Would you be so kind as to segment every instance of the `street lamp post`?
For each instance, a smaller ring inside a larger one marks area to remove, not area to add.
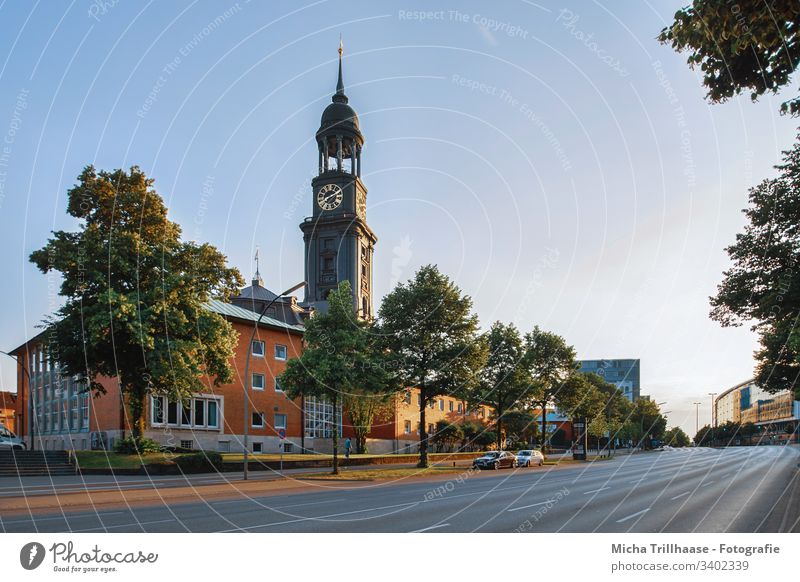
[[[243,442],[244,453],[243,456],[244,461],[243,476],[244,481],[248,479],[248,448],[249,404],[250,382],[249,367],[252,350],[252,345],[260,323],[267,310],[279,299],[306,285],[304,281],[293,286],[275,297],[262,308],[256,321],[247,348],[247,353],[244,374],[244,403],[243,407],[244,411]],[[266,350],[263,356],[266,357]]]
[[[31,447],[31,450],[35,450],[33,426],[33,402],[31,384],[31,378],[28,370],[20,358],[4,351],[0,350],[0,354],[4,354],[14,359],[21,368],[24,374],[27,378],[28,394],[28,429]]]
[[[712,442],[711,446],[713,447],[715,443],[716,433],[716,425],[717,419],[715,403],[715,396],[719,393],[707,393],[711,398],[711,404],[712,426]]]
[[[696,411],[696,426],[695,437],[699,432],[699,406],[703,403],[699,402],[693,402],[693,405],[695,405]]]

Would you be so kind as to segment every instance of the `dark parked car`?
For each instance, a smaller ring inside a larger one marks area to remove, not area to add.
[[[506,451],[491,451],[478,458],[474,459],[473,464],[473,468],[484,469],[498,469],[506,467],[515,468],[518,466],[517,458],[514,454]]]

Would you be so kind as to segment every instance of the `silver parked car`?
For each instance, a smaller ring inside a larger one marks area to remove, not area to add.
[[[0,425],[0,450],[7,449],[20,450],[24,450],[26,446],[22,438],[18,437],[3,425]]]
[[[518,465],[521,467],[542,466],[544,461],[544,457],[540,450],[534,449],[530,450],[521,450],[517,452],[516,457]]]

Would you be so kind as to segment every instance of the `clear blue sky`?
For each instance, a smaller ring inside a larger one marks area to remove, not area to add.
[[[667,403],[671,421],[694,433],[693,400],[703,401],[701,423],[709,421],[710,393],[750,377],[755,339],[748,329],[723,329],[708,319],[708,300],[728,263],[723,249],[741,228],[748,186],[775,173],[772,167],[793,140],[796,124],[778,114],[780,97],[708,106],[698,77],[679,56],[653,39],[682,2],[565,2],[549,7],[529,2],[302,2],[75,2],[0,2],[0,230],[3,239],[0,348],[11,349],[35,332],[35,325],[59,304],[48,281],[27,262],[28,253],[44,244],[50,230],[75,227],[65,214],[65,193],[87,163],[106,169],[139,165],[152,177],[186,237],[215,243],[249,279],[255,245],[260,245],[265,284],[277,291],[303,278],[303,243],[297,224],[312,210],[309,182],[316,168],[315,129],[334,88],[339,33],[345,38],[345,84],[366,138],[363,161],[370,224],[379,236],[374,284],[379,298],[425,263],[436,263],[472,296],[484,327],[496,319],[512,321],[525,331],[536,324],[564,335],[583,358],[642,358],[642,392]],[[12,362],[2,359],[3,389],[13,388]]]

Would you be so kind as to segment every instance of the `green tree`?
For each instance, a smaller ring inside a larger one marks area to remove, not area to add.
[[[620,438],[619,432],[631,413],[633,406],[632,402],[626,398],[624,394],[615,384],[608,382],[601,376],[595,373],[585,373],[586,379],[594,388],[598,390],[605,402],[603,414],[605,418],[605,427],[604,432],[608,432],[610,444],[613,445],[615,439]],[[595,428],[600,425],[599,420]]]
[[[464,435],[461,424],[452,422],[445,420],[439,420],[436,425],[436,430],[431,440],[436,446],[438,452],[444,451],[448,452],[452,451],[453,447],[463,440]]]
[[[734,3],[727,0],[694,0],[693,4],[676,12],[674,23],[662,30],[658,38],[663,44],[670,44],[677,52],[688,51],[688,63],[692,68],[699,66],[703,74],[703,83],[708,90],[707,98],[714,103],[722,102],[747,90],[753,101],[766,92],[776,93],[789,82],[791,76],[800,64],[800,4],[795,0],[774,0],[770,2],[759,0],[738,0]],[[796,97],[782,104],[781,110],[796,115],[800,114],[800,97]]]
[[[743,233],[737,235],[735,243],[726,249],[734,265],[724,273],[724,279],[718,287],[716,296],[711,298],[711,317],[725,326],[736,326],[752,321],[752,329],[758,332],[761,346],[756,353],[757,365],[755,375],[755,382],[769,392],[792,390],[800,399],[800,334],[796,324],[800,313],[800,231],[797,227],[800,222],[800,141],[790,151],[784,152],[784,164],[777,166],[779,176],[763,182],[750,190],[749,206],[744,212],[748,220]]]
[[[705,425],[698,430],[693,440],[695,446],[711,446],[711,442],[712,430],[711,426]]]
[[[687,434],[679,427],[675,426],[667,430],[664,436],[664,441],[667,445],[680,448],[689,446],[691,441]]]
[[[504,425],[506,428],[508,438],[515,442],[523,441],[527,443],[534,442],[538,437],[538,429],[536,416],[525,410],[511,410],[504,414]]]
[[[630,419],[634,427],[638,426],[638,438],[639,446],[646,448],[650,448],[650,440],[662,440],[666,431],[666,419],[661,413],[657,404],[651,400],[643,398],[639,398],[634,404]]]
[[[466,420],[460,424],[462,436],[461,450],[472,450],[477,436],[484,431],[484,426],[476,421]]]
[[[566,384],[577,372],[578,365],[574,348],[566,344],[565,340],[556,334],[542,330],[537,326],[525,336],[526,354],[524,363],[526,371],[531,379],[531,387],[530,398],[532,406],[541,410],[541,428],[540,435],[542,452],[546,450],[547,434],[546,411],[548,406],[557,405],[562,402],[568,407],[572,397],[571,390],[576,384]]]
[[[379,319],[384,345],[396,361],[402,382],[407,386],[416,386],[420,392],[420,428],[419,467],[428,467],[428,438],[425,413],[427,405],[438,396],[448,394],[468,394],[478,381],[478,375],[486,360],[487,354],[484,342],[478,337],[478,318],[472,312],[472,300],[434,266],[428,265],[420,269],[412,280],[404,284],[400,284],[385,297],[379,312]]]
[[[307,321],[304,336],[304,351],[300,357],[290,360],[279,379],[288,397],[314,396],[332,404],[334,412],[334,426],[332,432],[333,464],[332,474],[338,474],[338,447],[339,429],[336,412],[346,399],[352,397],[367,397],[371,394],[388,394],[394,392],[399,386],[394,375],[388,371],[391,367],[386,360],[386,353],[375,345],[376,334],[370,332],[369,323],[357,317],[352,300],[352,291],[349,281],[345,280],[328,296],[328,313],[316,314]]]
[[[468,397],[470,405],[484,404],[493,409],[498,450],[503,448],[503,425],[507,412],[521,404],[530,388],[530,381],[524,363],[526,350],[523,339],[514,324],[505,325],[497,320],[484,336],[488,349],[488,358],[480,374],[480,380]]]
[[[344,408],[347,412],[354,435],[357,454],[367,454],[367,436],[371,430],[375,420],[385,418],[393,411],[396,395],[394,391],[384,392],[375,392],[373,384],[368,384],[366,388],[352,387],[350,392],[344,394],[342,399]]]
[[[48,350],[65,376],[77,375],[85,379],[88,390],[97,395],[106,391],[95,379],[99,375],[116,378],[126,401],[135,442],[140,441],[145,428],[146,395],[156,393],[178,400],[205,388],[201,378],[207,374],[216,385],[233,380],[230,364],[238,334],[223,317],[205,308],[211,298],[226,299],[244,283],[238,271],[226,266],[226,258],[214,246],[181,241],[181,228],[167,218],[167,207],[143,172],[135,165],[128,173],[120,169],[108,173],[87,165],[67,195],[67,213],[80,221],[77,231],[56,231],[43,248],[32,253],[29,259],[44,273],[55,271],[62,273],[60,292],[65,301],[54,317],[46,321]]]

